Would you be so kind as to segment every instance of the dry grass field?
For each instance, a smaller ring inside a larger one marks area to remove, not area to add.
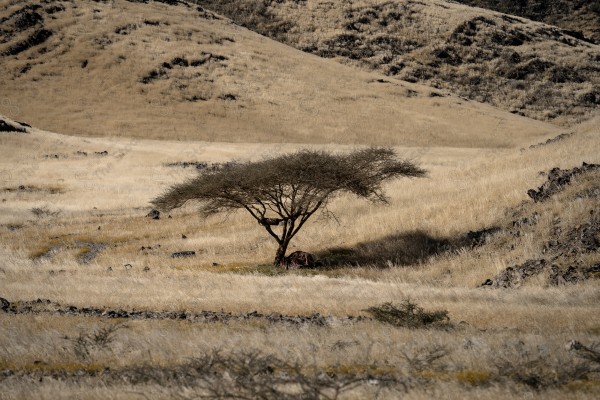
[[[3,28],[16,23],[23,2],[3,1],[0,53],[42,27],[54,33],[44,42],[15,55],[0,55],[0,67],[7,77],[0,87],[1,130],[22,126],[14,120],[34,125],[25,132],[0,132],[0,299],[0,360],[0,397],[10,399],[52,399],[343,398],[467,398],[596,399],[600,393],[600,335],[598,269],[600,262],[600,170],[592,168],[573,177],[545,199],[535,202],[526,193],[547,181],[554,166],[565,170],[600,161],[600,117],[590,112],[583,123],[562,127],[520,116],[438,90],[308,55],[260,36],[196,6],[166,2],[101,1],[54,1],[32,10],[44,17],[20,32]],[[198,173],[192,163],[246,162],[307,148],[341,153],[369,145],[391,145],[401,157],[413,160],[429,172],[427,179],[399,180],[386,186],[390,205],[375,205],[343,195],[329,205],[336,218],[313,217],[292,243],[292,249],[313,252],[325,265],[316,269],[283,270],[270,265],[277,244],[244,212],[200,218],[192,204],[155,219],[147,217],[152,199],[172,185]],[[400,307],[416,303],[424,312],[447,311],[448,321],[405,327],[382,322],[366,309],[390,302]],[[175,59],[209,58],[196,68]],[[177,251],[195,251],[195,257],[172,258]],[[159,77],[144,84],[142,80],[155,68]]]

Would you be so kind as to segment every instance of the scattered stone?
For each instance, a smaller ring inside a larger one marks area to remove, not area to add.
[[[127,270],[129,270],[133,268],[132,264],[128,263],[124,265],[124,268]]]
[[[160,211],[156,210],[157,209],[152,209],[146,216],[153,219],[157,220],[160,219]]]
[[[105,151],[95,152],[93,153],[97,155],[98,156],[107,156],[109,154],[108,151],[104,150]]]
[[[530,149],[533,149],[548,145],[549,144],[556,143],[564,140],[572,136],[573,135],[572,131],[571,133],[562,133],[554,137],[549,139],[544,142],[529,146]]]
[[[488,286],[498,288],[509,288],[521,286],[523,282],[532,276],[538,275],[539,273],[543,272],[547,265],[547,262],[544,258],[539,260],[530,260],[521,265],[509,267],[492,279],[488,279],[480,286]]]
[[[575,196],[578,198],[600,198],[600,185],[598,185],[598,186],[586,189],[580,192]]]
[[[151,269],[147,266],[145,267],[144,267],[143,271],[145,272],[149,272],[150,270]]]
[[[177,162],[165,164],[165,166],[170,167],[175,167],[188,168],[192,167],[200,170],[208,167],[208,164],[205,162],[190,161],[188,162]]]
[[[226,101],[233,101],[237,100],[237,96],[233,94],[229,93],[225,94],[223,94],[219,96],[218,95],[218,99]]]
[[[180,258],[187,257],[191,257],[196,255],[196,252],[194,251],[182,251],[178,252],[172,253],[171,257],[174,258]]]
[[[187,239],[187,236],[184,234],[182,234],[181,237],[183,239]]]
[[[558,286],[568,284],[573,284],[587,280],[593,277],[600,277],[600,263],[589,267],[584,267],[572,265],[564,269],[555,264],[551,264],[545,259],[539,259],[535,260],[530,260],[520,265],[509,267],[492,279],[488,279],[481,285],[482,287],[505,288],[515,288],[519,287],[530,278],[542,274],[547,274],[547,283],[552,286]]]
[[[213,261],[212,266],[217,267],[215,266],[220,266],[220,264],[216,262],[214,262]]]
[[[112,267],[109,266],[106,271],[107,272],[112,272],[113,271]]]
[[[600,169],[600,164],[588,164],[584,162],[581,167],[568,170],[562,170],[559,168],[554,168],[548,173],[548,177],[546,182],[536,190],[535,189],[531,189],[527,192],[528,196],[536,202],[544,201],[556,193],[562,190],[563,187],[569,184],[573,178],[586,172],[598,169]]]
[[[575,283],[586,280],[587,278],[583,272],[579,269],[573,266],[568,267],[566,271],[562,271],[555,265],[553,265],[550,270],[548,281],[551,285],[556,286],[563,285],[569,283]]]

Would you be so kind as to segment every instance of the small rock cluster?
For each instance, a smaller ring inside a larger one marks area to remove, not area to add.
[[[568,170],[562,170],[559,168],[553,168],[548,174],[548,178],[546,182],[536,190],[535,189],[531,189],[527,192],[528,196],[536,202],[542,202],[561,190],[565,186],[569,184],[573,178],[585,172],[600,169],[600,164],[588,164],[584,162],[581,167]]]

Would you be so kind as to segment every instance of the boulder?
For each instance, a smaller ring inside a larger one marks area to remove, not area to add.
[[[154,209],[152,209],[146,216],[148,217],[156,220],[160,219],[160,212],[158,210]]]

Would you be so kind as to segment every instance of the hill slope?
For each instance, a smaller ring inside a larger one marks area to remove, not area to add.
[[[557,134],[555,127],[509,114],[493,108],[448,95],[441,91],[361,71],[304,53],[258,35],[194,5],[182,3],[114,1],[105,3],[92,1],[49,1],[42,4],[31,0],[10,4],[1,11],[0,72],[4,78],[0,91],[0,113],[42,128],[68,134],[248,142],[350,143],[495,147],[519,145],[536,137]]]
[[[581,32],[585,38],[588,38],[600,44],[600,1],[596,0],[591,1],[587,0],[559,0],[543,1],[523,0],[519,1],[503,0],[456,0],[457,2],[477,7],[486,8],[505,13],[511,14],[546,23],[577,32]]]
[[[486,10],[438,0],[417,1],[413,0],[353,0],[342,2],[332,2],[324,0],[290,1],[272,1],[242,0],[234,2],[219,0],[197,0],[200,4],[262,34],[308,52],[413,82],[425,83],[433,87],[448,89],[468,98],[495,105],[506,110],[542,120],[551,120],[559,124],[571,124],[596,113],[600,105],[600,47],[577,39],[570,33],[555,27]]]

